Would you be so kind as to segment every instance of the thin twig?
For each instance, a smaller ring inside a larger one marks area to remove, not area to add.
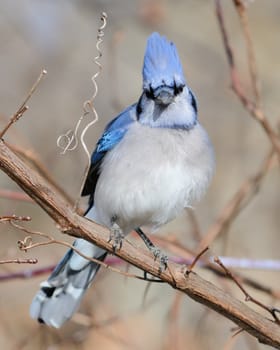
[[[8,123],[0,133],[0,139],[2,138],[11,126],[13,124],[20,119],[20,118],[28,108],[28,106],[26,106],[26,104],[29,100],[35,91],[42,79],[47,73],[48,72],[44,69],[42,70],[41,70],[40,74],[36,81],[31,88],[27,96],[22,103],[14,115],[13,115]]]
[[[36,259],[26,259],[16,258],[14,259],[0,260],[0,264],[8,264],[12,263],[21,264],[36,264],[38,261],[38,259],[34,258]]]
[[[255,103],[249,99],[245,93],[240,81],[239,75],[236,67],[234,57],[234,53],[229,41],[229,37],[226,28],[222,8],[221,4],[221,0],[216,0],[216,11],[218,22],[222,36],[224,46],[226,53],[227,59],[229,64],[232,87],[233,90],[240,100],[243,105],[255,120],[257,120],[264,130],[271,142],[274,148],[277,153],[280,161],[280,141],[279,137],[277,133],[270,124],[262,109]],[[248,64],[253,64],[249,60]],[[255,77],[255,82],[259,78]],[[253,67],[251,70],[254,71]],[[253,72],[256,74],[256,71]]]
[[[239,288],[243,293],[245,297],[245,301],[250,301],[267,311],[272,315],[276,323],[280,325],[280,319],[278,318],[276,313],[280,311],[275,308],[273,308],[266,305],[250,295],[238,280],[236,276],[226,267],[218,257],[217,258],[216,256],[215,261],[218,265],[222,267],[222,268],[225,272],[234,282]]]
[[[10,215],[6,215],[4,216],[0,216],[0,223],[9,222],[9,223],[13,221],[19,221],[24,222],[31,221],[31,217],[29,216],[24,216]]]
[[[242,0],[233,0],[240,18],[241,24],[246,42],[246,46],[248,59],[247,58],[248,63],[248,67],[250,74],[251,81],[253,93],[255,98],[256,107],[259,108],[261,104],[260,83],[258,77],[256,60],[254,51],[253,46],[252,38],[250,32],[248,21],[248,17],[247,13],[246,8]]]
[[[189,274],[194,268],[196,264],[203,255],[208,251],[209,247],[206,247],[196,255],[193,261],[189,267],[188,268],[186,272],[186,274]]]
[[[151,282],[159,283],[158,282],[162,283],[161,279],[148,278],[145,276],[141,276],[122,271],[109,265],[106,263],[97,259],[87,256],[80,251],[71,244],[67,242],[55,239],[50,235],[39,231],[35,231],[27,228],[16,223],[15,221],[31,221],[31,217],[17,216],[13,215],[11,216],[0,217],[0,222],[7,222],[16,228],[28,234],[30,234],[24,238],[25,239],[17,241],[19,249],[26,252],[31,249],[38,247],[43,246],[54,244],[61,245],[65,246],[71,249],[84,258],[88,260],[98,264],[105,268],[122,275],[126,277],[134,278]],[[30,235],[35,235],[42,237],[47,240],[43,242],[33,243],[33,239]]]
[[[169,242],[166,238],[156,236],[153,240],[156,244],[171,252],[177,256],[175,257],[170,257],[169,260],[181,264],[186,264],[191,263],[195,255],[193,251],[176,241]],[[280,290],[275,290],[268,286],[249,277],[244,276],[238,272],[238,279],[243,283],[274,298],[280,299]],[[222,270],[218,268],[216,264],[211,261],[214,261],[214,257],[210,257],[206,259],[202,256],[197,263],[200,267],[203,267],[207,269],[220,277],[229,278]],[[265,266],[265,261],[251,260],[253,261],[246,261],[245,266],[248,268],[253,269],[254,265],[261,266]],[[279,260],[269,262],[269,266],[273,266],[275,269],[279,269]],[[237,267],[237,260],[233,258],[233,266]],[[224,257],[227,264],[231,261],[229,257]],[[242,260],[240,264],[242,264]]]

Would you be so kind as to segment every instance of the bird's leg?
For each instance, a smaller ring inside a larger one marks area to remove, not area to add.
[[[140,228],[138,228],[135,230],[140,237],[141,237],[147,248],[151,251],[155,258],[155,260],[159,259],[160,264],[159,271],[160,273],[164,271],[167,268],[168,256],[162,253],[160,249],[153,244],[152,242]]]
[[[111,224],[109,242],[113,241],[113,249],[115,253],[117,249],[121,249],[124,236],[123,232],[119,225],[117,223],[117,217],[115,216],[111,218]]]

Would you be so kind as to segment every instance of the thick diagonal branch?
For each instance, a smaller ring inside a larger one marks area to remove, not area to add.
[[[140,269],[161,279],[175,288],[181,291],[200,303],[216,311],[232,321],[240,327],[251,334],[261,342],[274,347],[280,350],[280,327],[273,322],[251,309],[246,305],[200,277],[194,273],[186,274],[183,267],[177,264],[169,263],[169,268],[160,274],[158,264],[151,255],[144,250],[135,247],[127,242],[124,242],[122,249],[116,252],[116,255]],[[81,237],[113,253],[112,245],[108,241],[109,233],[107,229],[88,220],[80,216],[72,210],[72,207],[60,194],[56,193],[55,189],[31,168],[27,165],[2,141],[0,141],[0,168],[24,190],[29,196],[33,198],[50,217],[59,225],[62,232],[76,237]]]

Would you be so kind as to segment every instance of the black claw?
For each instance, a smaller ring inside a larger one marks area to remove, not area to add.
[[[160,265],[159,268],[159,272],[161,273],[166,270],[168,261],[168,256],[162,253],[160,249],[158,248],[154,248],[152,252],[154,256],[155,260],[159,260]]]
[[[161,273],[167,269],[168,259],[168,257],[167,256],[162,254],[160,257],[160,261],[159,272]]]
[[[160,249],[155,247],[151,248],[151,250],[154,256],[155,260],[156,260],[160,257],[161,253]]]

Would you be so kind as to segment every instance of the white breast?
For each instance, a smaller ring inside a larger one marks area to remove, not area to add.
[[[189,206],[203,194],[211,178],[214,166],[213,150],[206,133],[202,127],[198,124],[190,131],[167,129],[151,128],[140,124],[136,122],[118,145],[106,155],[95,191],[95,208],[101,223],[110,226],[112,217],[117,217],[118,223],[125,233],[129,233],[134,228],[144,226],[158,227],[176,217],[184,207]]]

